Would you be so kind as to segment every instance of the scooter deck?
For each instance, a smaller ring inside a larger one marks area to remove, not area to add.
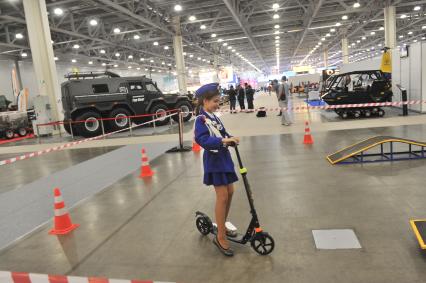
[[[227,238],[228,240],[236,243],[245,244],[243,241],[245,235],[239,233],[238,232],[236,237],[231,237],[227,236]],[[217,234],[217,230],[216,226],[213,226],[213,231],[211,233],[216,236]]]

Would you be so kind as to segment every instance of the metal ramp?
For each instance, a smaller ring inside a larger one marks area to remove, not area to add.
[[[426,248],[426,220],[424,219],[422,220],[410,220],[410,224],[419,243],[421,249],[425,250]]]
[[[376,136],[352,145],[327,156],[327,160],[332,164],[342,164],[361,163],[374,162],[393,161],[426,158],[425,150],[426,144],[425,142],[421,142],[389,136]],[[396,143],[400,143],[408,145],[407,150],[396,150],[394,144]],[[378,153],[366,153],[366,151],[376,147],[380,147]]]

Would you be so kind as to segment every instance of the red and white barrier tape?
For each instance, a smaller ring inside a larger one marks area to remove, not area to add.
[[[315,110],[341,109],[342,108],[358,108],[381,107],[397,106],[408,105],[416,105],[426,103],[426,100],[415,100],[411,101],[402,102],[404,101],[394,102],[368,103],[360,104],[350,104],[334,105],[312,106],[306,106],[308,105],[301,106],[285,107],[265,108],[259,107],[261,108],[250,109],[238,110],[234,110],[234,112],[252,112],[261,110],[266,111],[281,111],[279,110],[285,111],[290,110],[294,111]],[[228,113],[232,111],[229,109],[222,109],[217,111],[221,113]]]
[[[65,276],[59,275],[50,275],[44,274],[26,273],[18,272],[0,271],[0,282],[3,283],[168,283],[166,282],[155,281],[149,280],[133,280],[111,279],[106,278],[86,277]]]
[[[23,160],[38,156],[55,151],[58,151],[67,148],[90,141],[91,141],[103,138],[117,133],[129,130],[131,128],[133,129],[162,119],[170,117],[174,115],[178,115],[175,113],[157,119],[140,124],[135,126],[131,126],[127,128],[112,132],[97,136],[96,137],[88,138],[78,141],[71,142],[60,146],[54,147],[39,151],[30,153],[12,158],[7,159],[3,160],[0,161],[0,166],[9,164],[13,163],[17,161]]]

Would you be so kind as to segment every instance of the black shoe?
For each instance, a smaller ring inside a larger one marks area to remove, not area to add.
[[[282,116],[282,113],[281,113],[276,116]]]
[[[213,242],[217,247],[225,256],[232,257],[234,254],[231,248],[225,249],[222,247],[217,239],[216,235],[213,240]]]

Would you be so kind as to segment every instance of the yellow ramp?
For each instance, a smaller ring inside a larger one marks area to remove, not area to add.
[[[421,219],[423,220],[410,220],[410,224],[418,241],[421,248],[422,249],[426,249],[426,219]]]
[[[381,144],[392,142],[397,142],[409,144],[426,147],[426,143],[407,139],[400,138],[389,136],[376,136],[349,146],[345,148],[327,156],[327,160],[333,165],[367,150]]]

